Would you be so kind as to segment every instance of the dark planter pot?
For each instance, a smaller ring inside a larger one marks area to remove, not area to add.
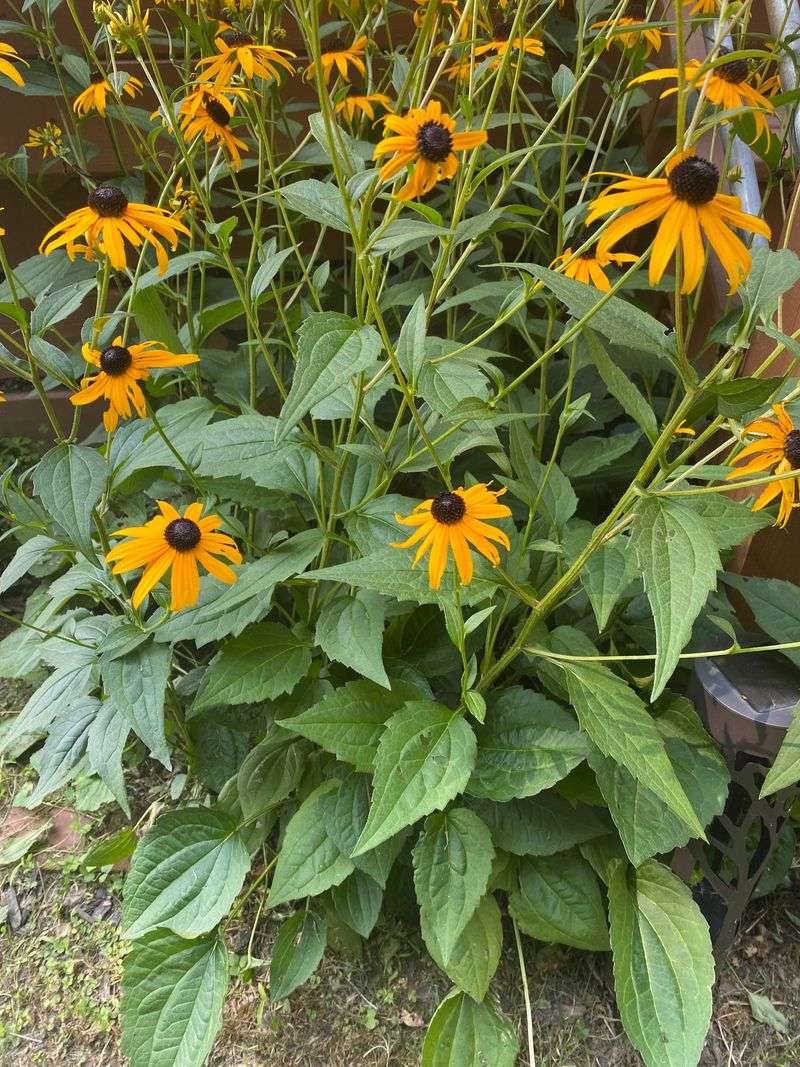
[[[774,855],[791,806],[800,793],[800,787],[789,787],[761,800],[759,793],[784,739],[800,697],[800,672],[778,653],[753,653],[721,658],[698,660],[689,693],[707,730],[720,745],[732,777],[725,809],[707,828],[708,841],[693,840],[673,854],[672,869],[691,885],[693,894],[709,925],[717,963],[723,960],[734,941],[746,909],[764,871]]]

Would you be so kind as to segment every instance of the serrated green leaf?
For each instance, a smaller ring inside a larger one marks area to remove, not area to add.
[[[195,937],[212,929],[227,912],[240,890],[250,867],[250,858],[233,820],[222,810],[196,807],[166,813],[159,818],[138,844],[124,888],[122,920],[124,936],[134,939],[159,928],[167,928],[182,937]]]
[[[546,856],[607,834],[612,826],[598,810],[584,805],[574,805],[556,793],[544,792],[533,797],[501,803],[480,799],[470,800],[470,806],[490,829],[496,847],[512,854]]]
[[[38,771],[39,778],[27,801],[29,807],[35,807],[46,797],[64,785],[76,776],[87,750],[90,729],[100,706],[99,701],[90,697],[84,697],[74,703],[59,716],[51,728],[45,744],[30,759],[32,766]]]
[[[192,716],[209,707],[253,703],[274,698],[291,691],[307,673],[311,663],[311,651],[307,639],[295,635],[286,627],[278,623],[266,622],[250,626],[240,635],[226,641],[208,667],[192,707]]]
[[[465,788],[474,764],[476,751],[475,736],[467,722],[457,713],[431,701],[412,701],[391,717],[379,742],[373,777],[373,799],[369,817],[355,849],[355,855],[367,852],[400,830],[436,810],[440,810]]]
[[[471,795],[501,801],[531,796],[556,784],[586,757],[590,749],[574,718],[562,708],[539,693],[518,686],[507,690],[493,693],[488,704],[485,724],[477,730],[477,758],[467,789]]]
[[[330,890],[331,903],[338,918],[363,938],[368,938],[372,932],[379,916],[383,898],[383,890],[372,877],[357,868],[345,881]]]
[[[754,616],[757,625],[777,643],[785,644],[800,641],[800,588],[792,582],[780,579],[753,577],[749,578],[726,572],[724,576],[725,583],[740,592]],[[796,666],[800,667],[800,649],[785,649],[782,654],[791,660]]]
[[[648,1067],[695,1067],[699,1060],[710,1024],[715,970],[708,927],[689,889],[676,875],[654,860],[647,860],[637,871],[617,863],[609,883],[609,917],[617,1003],[625,1030]]]
[[[427,942],[433,931],[444,962],[448,962],[458,940],[486,891],[494,857],[490,832],[478,816],[468,809],[455,808],[429,817],[413,851],[414,881],[420,912],[423,937]]]
[[[57,543],[50,538],[43,535],[36,535],[20,545],[0,576],[0,594],[6,592],[12,585],[46,557],[47,552]]]
[[[97,450],[78,445],[60,444],[47,453],[38,464],[34,473],[34,488],[42,504],[53,520],[90,561],[95,562],[96,557],[92,540],[92,510],[102,495],[108,472],[106,461]]]
[[[90,766],[100,777],[123,811],[130,817],[130,809],[125,789],[122,761],[122,756],[131,727],[128,717],[118,710],[112,700],[106,700],[89,728],[88,743],[88,754]]]
[[[171,765],[169,749],[164,732],[164,702],[172,658],[171,648],[148,641],[124,656],[101,661],[101,671],[105,688],[114,705],[126,716],[133,731],[148,747],[153,756],[169,769]]]
[[[319,224],[341,232],[349,232],[350,228],[342,196],[336,185],[314,179],[306,179],[284,186],[280,191],[280,196],[289,208]]]
[[[760,797],[769,796],[782,789],[795,785],[800,779],[800,704],[795,707],[792,720],[785,735],[773,764],[768,773],[761,789]]]
[[[342,854],[327,832],[320,804],[321,797],[337,787],[337,783],[329,779],[308,796],[287,825],[272,881],[267,902],[270,908],[289,900],[318,895],[340,883],[352,873],[354,866],[348,857]]]
[[[222,1021],[222,1009],[228,982],[228,959],[225,943],[215,934],[188,941],[160,929],[137,941],[124,958],[121,1013],[122,1027],[122,1047],[132,1067],[203,1067]]]
[[[251,818],[279,804],[294,791],[302,776],[305,751],[302,742],[298,743],[290,734],[280,730],[275,730],[249,752],[238,770],[237,787],[243,814],[247,818]]]
[[[501,913],[493,895],[489,894],[482,899],[453,947],[447,960],[443,956],[438,940],[436,928],[430,924],[424,930],[426,944],[433,960],[455,985],[477,1001],[482,1001],[499,964],[503,940]]]
[[[388,689],[390,685],[382,660],[383,631],[385,614],[385,606],[381,597],[367,590],[361,590],[356,595],[344,594],[333,598],[325,603],[318,618],[315,637],[316,642],[330,659],[344,664],[365,677]]]
[[[324,918],[309,910],[303,910],[294,913],[282,923],[273,947],[270,962],[270,999],[275,1002],[287,997],[297,988],[308,980],[319,965],[325,950],[327,938],[327,924]]]
[[[630,433],[619,433],[604,437],[596,436],[584,436],[566,446],[559,465],[568,478],[586,477],[612,464],[618,459],[630,452],[641,439],[641,434],[637,431]]]
[[[421,1067],[515,1067],[519,1050],[519,1043],[513,1026],[485,1004],[477,1003],[464,993],[456,992],[440,1004],[428,1028],[422,1054]]]
[[[600,633],[605,629],[612,611],[633,579],[630,553],[614,542],[607,542],[588,559],[580,574],[580,579],[589,599]]]
[[[345,315],[333,312],[320,312],[308,316],[301,325],[297,335],[298,353],[291,389],[283,405],[279,427],[276,432],[276,442],[283,441],[293,427],[318,403],[331,395],[353,377],[376,362],[383,346],[375,326],[365,325]]]
[[[509,897],[509,911],[525,933],[542,941],[564,944],[590,951],[606,951],[609,947],[605,910],[598,881],[592,868],[576,849],[546,857],[525,857],[519,863],[519,888]]]
[[[402,682],[394,681],[388,691],[367,680],[357,680],[340,687],[312,707],[291,718],[278,720],[279,726],[305,737],[329,751],[345,762],[353,764],[360,770],[372,770],[380,739],[388,719],[408,701],[416,699],[420,694],[414,687]]]
[[[321,796],[320,803],[328,834],[342,853],[351,858],[356,868],[368,875],[384,890],[393,865],[408,835],[408,830],[402,831],[370,851],[355,857],[351,856],[368,817],[370,804],[370,778],[365,774],[353,772],[342,780],[339,788]]]
[[[626,413],[638,424],[649,439],[654,442],[658,434],[658,424],[653,409],[626,372],[616,365],[592,330],[585,330],[586,350],[597,371],[611,394],[618,402]]]

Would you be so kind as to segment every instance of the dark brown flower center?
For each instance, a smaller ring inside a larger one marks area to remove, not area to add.
[[[250,35],[244,32],[236,31],[227,31],[221,35],[223,40],[228,47],[232,49],[252,45],[255,39]]]
[[[446,525],[453,525],[462,519],[466,511],[466,506],[463,499],[460,495],[449,492],[444,492],[437,495],[433,500],[431,507],[431,514],[437,522]]]
[[[710,202],[716,195],[719,184],[719,171],[713,163],[699,157],[688,157],[678,164],[672,171],[668,179],[673,194],[679,199],[692,204],[702,204]]]
[[[432,120],[425,123],[418,129],[416,137],[418,151],[423,158],[431,162],[439,163],[445,160],[451,152],[452,144],[452,135],[444,125],[436,121]]]
[[[784,453],[794,469],[800,468],[800,430],[792,430],[786,436],[784,447]]]
[[[198,525],[194,521],[184,518],[180,518],[169,522],[164,531],[165,540],[172,548],[179,552],[189,551],[197,546],[201,539],[201,531]]]
[[[230,121],[230,117],[226,109],[217,101],[210,97],[206,97],[205,102],[205,108],[207,113],[216,124],[223,127],[227,127]]]
[[[119,376],[125,373],[131,365],[133,361],[132,356],[128,348],[116,345],[112,345],[103,351],[100,356],[100,368],[108,375],[114,377]]]
[[[91,74],[90,79],[90,83],[94,85],[100,84],[105,81],[105,76],[100,71],[96,71]]]
[[[736,59],[720,65],[715,68],[715,73],[720,77],[732,84],[739,84],[745,81],[749,72],[748,63],[746,59]]]
[[[122,217],[128,205],[128,198],[120,187],[110,185],[104,185],[93,190],[88,197],[88,206],[103,217]]]

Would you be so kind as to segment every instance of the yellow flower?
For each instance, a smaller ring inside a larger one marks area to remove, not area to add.
[[[161,513],[142,526],[123,528],[110,536],[131,538],[112,549],[106,556],[107,561],[114,564],[113,574],[124,574],[145,567],[132,596],[133,607],[138,608],[148,594],[171,568],[171,610],[176,611],[193,606],[199,598],[199,563],[215,577],[228,584],[235,583],[237,576],[232,569],[215,557],[222,556],[235,564],[242,563],[242,556],[232,538],[216,531],[223,520],[214,514],[202,518],[203,506],[198,501],[186,507],[182,516],[169,502],[157,501]]]
[[[424,21],[426,14],[426,9],[430,3],[437,4],[442,8],[450,8],[453,18],[457,20],[460,19],[461,12],[458,6],[458,0],[415,0],[416,8],[413,15],[414,22],[417,27],[421,27]]]
[[[294,74],[294,66],[284,57],[288,56],[295,58],[295,53],[284,49],[278,49],[268,45],[257,45],[251,35],[239,31],[227,30],[214,39],[218,55],[199,59],[197,67],[208,67],[202,74],[203,80],[216,81],[218,86],[229,85],[234,75],[241,71],[247,78],[259,77],[265,79],[273,78],[278,84],[281,80],[281,67],[290,73]]]
[[[91,75],[90,84],[73,102],[73,108],[78,117],[84,117],[94,111],[102,116],[106,115],[107,98],[108,94],[118,98],[110,82],[99,71]],[[130,98],[134,98],[143,88],[142,82],[138,78],[130,76],[121,91]]]
[[[590,27],[594,30],[609,30],[610,34],[606,43],[606,49],[610,49],[614,43],[618,44],[622,47],[630,49],[634,48],[643,40],[645,45],[645,56],[649,56],[654,51],[660,51],[664,34],[658,27],[646,25],[642,20],[626,17],[615,19],[610,19],[597,22]]]
[[[511,39],[498,38],[475,48],[475,57],[481,57],[491,52],[496,54],[495,66],[499,66],[503,56],[510,50],[517,52],[521,52],[538,57],[545,56],[542,40],[533,36],[518,36]]]
[[[359,112],[371,120],[375,120],[375,105],[380,106],[385,110],[392,111],[393,109],[390,98],[386,94],[375,93],[368,95],[360,95],[350,94],[336,104],[336,113],[344,113],[347,119],[352,123],[356,118]]]
[[[604,254],[630,232],[660,219],[649,264],[649,278],[651,285],[659,282],[680,239],[682,246],[683,269],[682,294],[692,292],[700,282],[705,263],[705,251],[701,228],[725,269],[732,294],[751,269],[752,262],[749,251],[731,227],[735,227],[770,238],[772,232],[765,222],[755,216],[742,212],[739,197],[718,193],[719,172],[713,163],[694,155],[691,150],[677,154],[667,165],[665,178],[642,178],[616,173],[610,175],[621,179],[610,186],[591,204],[587,218],[588,225],[620,209],[633,208],[612,222],[599,238],[598,251]]]
[[[46,234],[39,247],[39,252],[45,255],[64,245],[71,260],[79,250],[89,259],[95,250],[107,255],[113,267],[122,271],[127,265],[125,240],[138,249],[144,241],[152,245],[155,251],[160,273],[165,273],[168,262],[168,257],[157,235],[167,240],[174,252],[177,246],[179,232],[187,235],[191,232],[179,221],[160,208],[138,203],[130,203],[122,189],[112,184],[96,187],[88,196],[87,207],[73,211]],[[86,250],[78,245],[79,240],[86,241]]]
[[[190,189],[184,187],[183,180],[179,178],[168,204],[170,210],[174,216],[180,219],[187,213],[198,215],[202,214],[202,206],[199,197]]]
[[[111,3],[95,2],[93,6],[93,13],[96,21],[101,25],[105,25],[108,36],[117,44],[117,53],[123,53],[127,51],[129,46],[147,36],[149,32],[149,11],[142,13],[137,5],[127,4],[125,11],[116,11]]]
[[[28,129],[28,140],[24,146],[28,148],[40,148],[43,156],[46,159],[48,155],[54,158],[58,156],[62,141],[62,130],[50,121],[46,121],[42,127]]]
[[[748,83],[748,62],[744,59],[735,59],[711,68],[706,68],[697,60],[689,60],[684,67],[684,76],[688,86],[703,91],[710,101],[726,110],[744,107],[752,109],[756,130],[756,140],[763,135],[769,136],[769,129],[764,112],[774,113],[774,108],[770,101]],[[630,85],[658,80],[673,79],[677,81],[679,72],[677,68],[666,68],[648,72],[634,79]],[[663,91],[661,99],[677,92],[677,86]]]
[[[696,0],[691,8],[689,12],[690,18],[700,14],[714,16],[718,13],[718,0]],[[691,4],[693,0],[682,0],[685,5]]]
[[[774,469],[774,474],[783,474],[800,468],[800,430],[796,429],[783,404],[773,404],[774,419],[760,417],[745,427],[745,432],[764,435],[746,446],[735,459],[734,464],[744,464],[729,474],[728,479]],[[776,524],[781,527],[786,526],[794,508],[797,490],[797,477],[790,477],[766,485],[751,509],[758,512],[780,495],[781,499]]]
[[[385,119],[385,129],[395,134],[380,141],[374,151],[374,158],[392,154],[392,158],[382,165],[379,172],[380,181],[388,181],[409,165],[413,166],[412,174],[396,196],[401,200],[410,200],[424,195],[432,189],[439,180],[451,179],[457,170],[458,163],[454,153],[470,150],[486,142],[487,134],[485,130],[455,132],[455,121],[442,108],[438,101],[432,101],[424,108],[412,108],[406,116],[392,115]]]
[[[6,230],[2,227],[0,227],[0,237],[5,236],[6,234]],[[5,209],[6,208],[0,207],[0,211],[4,211]]]
[[[201,135],[206,143],[216,142],[224,148],[231,158],[231,165],[237,170],[241,164],[241,150],[247,151],[248,147],[246,143],[231,132],[229,125],[235,111],[235,101],[228,98],[245,95],[246,90],[229,87],[219,89],[209,83],[201,83],[191,94],[182,101],[179,111],[181,116],[180,128],[186,141],[192,141],[196,135]]]
[[[322,53],[320,59],[325,83],[327,84],[334,67],[338,70],[339,75],[346,81],[350,81],[350,65],[363,76],[366,72],[366,67],[362,58],[368,38],[362,35],[350,47],[343,47],[333,51]],[[315,75],[316,63],[312,62],[306,70],[305,77],[309,80]]]
[[[395,515],[395,520],[404,525],[418,527],[406,541],[394,543],[392,547],[407,548],[419,543],[413,566],[429,551],[428,574],[431,589],[438,589],[448,560],[448,550],[452,550],[461,583],[467,585],[473,578],[473,568],[470,545],[496,567],[501,560],[493,541],[507,549],[511,548],[508,535],[483,520],[509,517],[512,510],[496,501],[506,490],[492,491],[484,484],[476,484],[465,491],[462,486],[452,492],[446,491],[419,504],[408,517]]]
[[[27,62],[20,57],[13,46],[4,42],[0,41],[0,73],[8,78],[18,86],[22,87],[25,83],[23,78],[13,65],[13,62],[22,63],[27,66]]]
[[[140,418],[145,417],[146,411],[145,399],[139,382],[147,379],[151,368],[179,367],[198,362],[200,357],[195,354],[185,354],[175,355],[161,348],[158,341],[148,341],[124,347],[122,337],[117,337],[111,346],[102,351],[93,348],[86,342],[81,351],[86,362],[98,368],[99,374],[84,377],[79,392],[69,398],[73,405],[80,406],[92,403],[101,398],[108,400],[109,406],[103,415],[103,423],[109,433],[116,429],[120,417],[128,419],[131,415],[131,404]]]
[[[564,252],[551,262],[551,268],[557,264],[564,264],[562,272],[568,277],[584,283],[593,285],[599,290],[607,292],[611,290],[611,285],[604,271],[610,264],[619,265],[626,263],[636,262],[639,257],[629,253],[600,252],[596,249],[573,258],[573,248],[566,248]]]

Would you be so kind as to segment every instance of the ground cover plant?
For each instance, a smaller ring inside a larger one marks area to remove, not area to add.
[[[784,330],[782,298],[800,279],[800,260],[776,236],[800,203],[788,141],[798,93],[782,91],[775,72],[792,42],[756,31],[747,5],[652,6],[427,0],[410,3],[95,3],[90,16],[71,1],[34,0],[0,23],[2,92],[45,97],[53,116],[2,162],[5,179],[29,199],[28,214],[3,216],[0,365],[38,395],[56,443],[38,462],[10,462],[0,482],[0,505],[13,555],[0,580],[1,593],[25,577],[38,580],[0,648],[0,674],[39,683],[22,710],[2,723],[2,752],[37,772],[19,801],[31,808],[88,777],[130,818],[130,825],[97,843],[88,860],[95,869],[130,859],[123,889],[122,1049],[133,1067],[201,1066],[213,1048],[230,974],[228,931],[254,908],[253,931],[277,909],[286,914],[269,959],[270,998],[280,1002],[314,975],[328,944],[369,937],[382,911],[414,906],[430,958],[453,985],[429,1022],[421,1063],[512,1067],[522,1050],[536,1060],[524,939],[612,953],[618,1010],[629,1039],[648,1066],[697,1064],[710,1026],[714,967],[708,923],[668,859],[722,811],[730,779],[725,762],[685,694],[692,661],[707,650],[735,656],[746,641],[729,592],[745,599],[770,649],[797,659],[796,587],[785,581],[721,577],[730,552],[763,526],[792,519],[800,460],[799,339]],[[505,935],[518,951],[525,1017],[504,1017],[491,993]],[[130,786],[145,763],[186,770],[179,787],[142,809],[129,803]],[[760,162],[763,202],[756,214],[741,207],[735,144],[749,144]],[[767,796],[800,779],[796,723],[763,787]],[[35,230],[39,253],[11,264],[3,236]],[[754,333],[770,341],[757,367],[739,375]],[[792,858],[792,828],[770,879],[779,885]],[[714,287],[727,294],[710,324],[702,317]],[[113,178],[93,179],[102,152],[112,159]],[[73,409],[65,422],[52,398],[65,388]]]

